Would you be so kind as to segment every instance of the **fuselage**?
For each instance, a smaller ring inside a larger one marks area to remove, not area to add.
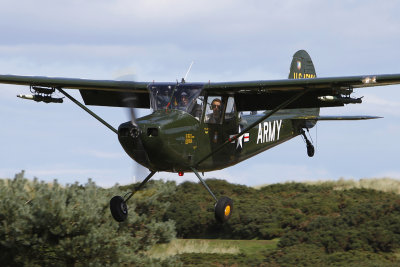
[[[283,110],[254,126],[237,139],[231,142],[199,164],[197,164],[200,160],[211,153],[224,142],[260,118],[265,113],[243,115],[234,108],[234,98],[227,96],[220,96],[219,102],[223,108],[217,121],[209,119],[214,114],[209,110],[219,101],[215,101],[216,96],[202,96],[200,91],[195,98],[204,102],[196,105],[201,106],[201,110],[196,113],[192,110],[179,108],[169,108],[173,103],[178,106],[178,102],[169,96],[169,102],[165,104],[165,108],[156,108],[153,113],[138,119],[135,126],[130,121],[120,125],[118,134],[120,143],[129,156],[142,165],[154,171],[181,172],[190,172],[193,166],[199,171],[212,171],[231,166],[284,142],[300,134],[301,129],[305,127],[304,121],[293,119],[294,112],[300,115],[299,111]],[[314,114],[319,113],[319,109],[305,111]],[[197,99],[191,99],[192,103]],[[308,129],[314,125],[308,125]]]

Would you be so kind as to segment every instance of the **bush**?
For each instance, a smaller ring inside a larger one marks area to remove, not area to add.
[[[161,219],[169,205],[163,200],[174,192],[174,186],[167,186],[161,182],[152,183],[147,190],[141,192],[131,199],[128,220],[123,223],[117,223],[112,219],[109,209],[109,200],[113,195],[121,193],[117,186],[106,190],[98,187],[89,180],[87,184],[83,185],[74,184],[63,187],[55,181],[51,184],[40,182],[36,179],[31,182],[24,178],[22,172],[12,180],[0,181],[0,261],[2,265],[23,266],[73,266],[130,264],[137,265],[151,262],[143,253],[157,242],[167,242],[175,236],[174,223],[170,221],[162,221]],[[135,212],[135,206],[148,213],[140,215]],[[143,201],[144,196],[151,201]]]

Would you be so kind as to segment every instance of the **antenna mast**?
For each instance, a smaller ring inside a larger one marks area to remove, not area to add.
[[[185,83],[186,81],[187,76],[189,73],[194,62],[195,61],[192,61],[187,71],[185,76],[184,77],[183,79],[182,77],[182,83]]]

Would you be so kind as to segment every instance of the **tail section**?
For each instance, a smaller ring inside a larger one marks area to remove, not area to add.
[[[316,78],[316,74],[314,66],[310,56],[305,50],[298,50],[293,56],[290,68],[289,79],[297,79],[312,78]],[[293,114],[301,115],[302,116],[307,115],[315,118],[319,116],[320,108],[308,108],[302,109],[292,110]],[[301,128],[306,128],[308,129],[314,127],[318,120],[303,119],[305,120],[298,120],[298,126],[301,130]]]
[[[311,78],[315,78],[316,74],[314,66],[310,56],[309,55],[305,50],[298,50],[293,56],[293,57],[290,68],[289,79],[296,79]]]

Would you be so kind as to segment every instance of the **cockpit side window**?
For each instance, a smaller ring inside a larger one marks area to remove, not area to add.
[[[230,96],[229,98],[228,96],[226,107],[225,116],[225,120],[227,120],[231,119],[235,117],[235,104],[234,97]]]
[[[220,96],[208,96],[207,101],[206,113],[204,122],[207,123],[217,124],[221,123],[223,110],[223,104],[222,97]]]
[[[204,121],[205,123],[218,124],[222,123],[223,119],[225,121],[234,119],[236,116],[236,110],[234,98],[233,96],[215,96],[209,95],[207,98],[207,104]]]
[[[170,85],[150,85],[149,87],[150,95],[151,107],[153,110],[166,109],[170,108],[170,104],[173,93],[174,87],[176,86]]]

